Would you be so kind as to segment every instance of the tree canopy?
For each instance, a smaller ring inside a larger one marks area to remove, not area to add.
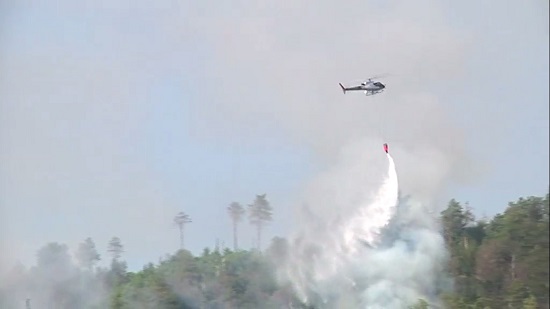
[[[87,237],[75,250],[75,264],[68,246],[55,242],[49,243],[38,250],[36,264],[33,268],[16,267],[8,277],[9,285],[0,285],[0,308],[32,307],[79,308],[312,308],[299,300],[292,288],[276,281],[276,266],[286,258],[289,247],[286,238],[274,237],[265,251],[253,250],[232,250],[228,248],[205,248],[199,256],[181,248],[157,263],[147,263],[140,271],[129,272],[122,256],[124,251],[121,239],[113,237],[106,246],[112,258],[109,267],[94,267],[101,258],[92,239]],[[454,290],[441,291],[440,298],[445,308],[455,309],[470,308],[517,308],[522,309],[549,308],[549,194],[543,197],[525,197],[509,203],[504,212],[489,219],[476,219],[467,203],[451,200],[439,217],[443,234],[449,254],[447,272],[454,280]],[[248,209],[251,225],[263,224],[272,219],[272,210],[264,195],[258,195]],[[238,221],[244,214],[243,207],[235,203],[225,210]],[[420,298],[417,303],[410,304],[410,308],[441,308]]]

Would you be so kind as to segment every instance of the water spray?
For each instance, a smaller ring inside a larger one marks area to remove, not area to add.
[[[399,185],[395,162],[387,151],[388,168],[379,187],[369,196],[365,193],[358,202],[353,198],[342,197],[345,203],[352,203],[347,207],[343,207],[336,216],[305,216],[302,221],[301,232],[291,239],[290,249],[286,265],[281,268],[282,278],[290,283],[303,302],[316,308],[373,308],[396,309],[406,308],[415,303],[421,298],[435,306],[439,301],[437,291],[445,281],[444,264],[446,257],[445,244],[436,224],[426,224],[426,218],[422,212],[409,210],[426,207],[414,198],[406,200],[407,205],[401,205],[404,201],[399,201]],[[368,191],[365,183],[358,183],[357,192]]]
[[[394,215],[398,201],[398,178],[393,158],[387,153],[389,165],[382,184],[370,199],[365,200],[358,204],[353,212],[342,214],[338,221],[326,223],[327,228],[319,233],[311,233],[307,231],[294,241],[286,271],[286,275],[304,302],[309,303],[322,303],[329,307],[347,306],[360,303],[360,292],[364,287],[364,278],[358,278],[355,268],[360,268],[365,256],[368,250],[375,250],[379,243],[382,231],[389,223]]]

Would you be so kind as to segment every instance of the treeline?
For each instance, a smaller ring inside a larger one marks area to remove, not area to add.
[[[249,223],[256,227],[256,239],[257,249],[261,251],[261,242],[263,229],[268,222],[272,221],[272,208],[266,197],[266,194],[256,195],[255,200],[250,204],[248,204],[248,211],[246,211],[242,204],[238,202],[232,202],[227,208],[227,212],[232,222],[233,242],[233,249],[238,251],[238,227],[247,212],[248,214]],[[186,212],[179,212],[174,218],[174,223],[179,227],[180,233],[180,249],[184,249],[184,229],[185,225],[192,222],[191,217]]]
[[[517,201],[510,203],[505,211],[490,220],[476,220],[468,206],[451,199],[446,210],[441,213],[441,218],[446,244],[450,253],[449,272],[455,280],[455,294],[444,295],[448,308],[517,308],[522,309],[549,308],[549,194],[544,197],[535,197],[521,198]]]
[[[137,272],[128,272],[126,263],[122,258],[124,248],[119,238],[115,237],[109,242],[108,249],[111,262],[109,267],[95,266],[101,259],[93,240],[89,238],[82,242],[74,253],[76,258],[73,262],[68,246],[58,243],[49,243],[37,251],[37,265],[26,270],[22,265],[13,269],[0,285],[0,308],[23,308],[24,302],[28,308],[117,308],[121,309],[148,308],[289,308],[301,305],[289,286],[282,286],[277,283],[274,272],[278,261],[286,255],[287,245],[286,240],[277,237],[273,238],[269,247],[261,253],[256,249],[235,251],[228,248],[205,248],[199,256],[193,256],[188,250],[178,250],[175,254],[167,256],[155,264],[149,263]]]
[[[182,249],[155,264],[151,263],[136,272],[128,272],[122,256],[124,251],[121,240],[115,237],[108,243],[111,265],[105,268],[95,266],[100,259],[92,239],[86,239],[75,252],[76,264],[71,259],[67,246],[56,243],[47,244],[37,252],[37,265],[30,269],[16,268],[2,286],[0,292],[0,308],[20,308],[27,298],[29,308],[209,308],[308,308],[297,299],[290,286],[279,284],[276,279],[276,266],[287,255],[288,245],[286,239],[275,237],[265,250],[238,250],[226,248],[207,248],[197,257]],[[454,278],[454,290],[440,295],[445,308],[456,309],[516,308],[520,309],[549,308],[549,194],[544,197],[521,198],[509,204],[505,211],[489,220],[475,218],[467,204],[452,199],[440,216],[443,234],[450,256],[448,262],[448,274]],[[230,216],[238,213],[241,219],[245,213],[243,207],[231,204],[227,211]],[[253,204],[264,205],[262,209],[272,211],[264,196],[259,194]],[[422,300],[410,308],[438,308]],[[249,211],[251,223],[256,215]]]

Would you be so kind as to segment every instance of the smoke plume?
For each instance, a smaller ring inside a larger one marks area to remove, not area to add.
[[[445,256],[444,243],[435,223],[426,213],[417,212],[413,209],[422,209],[425,205],[412,201],[406,202],[398,197],[399,191],[397,173],[393,158],[388,154],[388,168],[382,176],[383,180],[380,184],[366,182],[363,176],[369,174],[366,169],[359,170],[345,169],[348,180],[337,179],[334,185],[339,186],[338,203],[318,194],[328,191],[317,185],[317,203],[322,200],[328,201],[322,204],[316,204],[314,208],[304,207],[298,217],[301,227],[292,238],[290,252],[285,265],[280,270],[280,279],[291,283],[302,301],[320,308],[404,308],[422,298],[434,303],[438,303],[436,286],[442,278],[442,267]],[[328,216],[323,216],[323,209],[333,208]],[[327,174],[334,176],[333,170]]]

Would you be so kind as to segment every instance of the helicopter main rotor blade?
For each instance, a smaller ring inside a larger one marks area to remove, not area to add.
[[[385,74],[381,74],[365,79],[368,80],[369,80],[381,78],[386,77],[391,75],[387,73],[383,73]]]

